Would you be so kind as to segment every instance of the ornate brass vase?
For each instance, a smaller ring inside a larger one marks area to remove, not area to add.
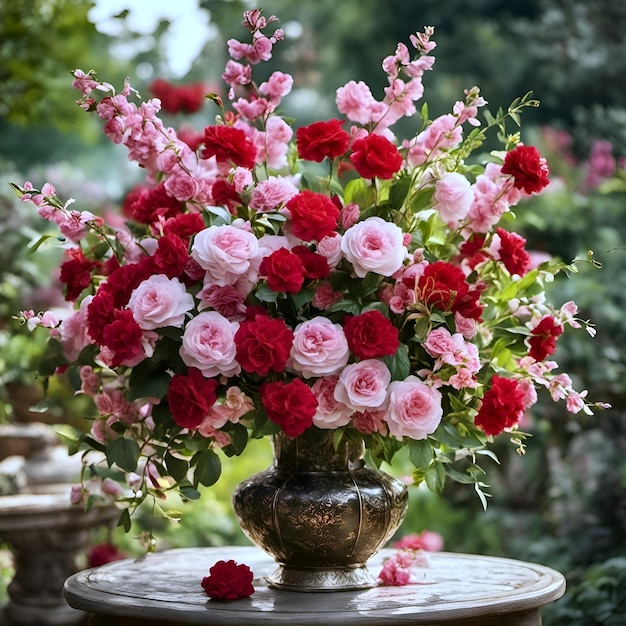
[[[406,512],[408,493],[405,485],[381,471],[365,467],[362,446],[358,449],[351,444],[338,451],[333,448],[333,431],[322,431],[314,428],[294,439],[281,434],[273,436],[274,462],[270,468],[240,483],[233,494],[233,507],[241,527],[250,540],[274,558],[280,566],[268,579],[270,586],[297,591],[332,591],[368,588],[377,585],[376,575],[368,571],[366,563],[391,537],[402,521]]]

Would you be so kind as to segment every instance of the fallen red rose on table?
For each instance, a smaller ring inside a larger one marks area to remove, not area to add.
[[[253,574],[249,567],[244,564],[238,564],[233,560],[224,561],[222,560],[215,563],[209,570],[209,576],[203,578],[201,585],[211,600],[224,601],[232,601],[248,597],[254,593],[254,588],[252,584]]]

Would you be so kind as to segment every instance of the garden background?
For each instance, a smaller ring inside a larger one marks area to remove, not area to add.
[[[563,572],[569,581],[565,597],[544,611],[544,624],[583,626],[626,624],[626,376],[626,316],[626,249],[626,89],[626,4],[607,0],[388,0],[384,3],[374,0],[268,0],[262,5],[266,16],[277,14],[289,40],[278,46],[266,71],[279,68],[294,75],[297,87],[284,105],[302,124],[335,116],[334,91],[350,79],[366,81],[378,97],[385,78],[379,62],[411,33],[434,25],[436,71],[423,77],[430,118],[447,112],[464,90],[478,84],[492,112],[531,90],[542,106],[524,113],[522,141],[538,146],[550,163],[552,182],[544,194],[517,207],[517,229],[528,239],[528,249],[578,261],[576,278],[561,278],[551,287],[552,300],[576,300],[583,319],[591,319],[598,332],[594,339],[580,332],[561,338],[556,358],[563,370],[576,373],[575,388],[589,390],[591,399],[610,402],[614,408],[591,416],[570,414],[544,397],[532,410],[524,427],[533,434],[523,458],[504,440],[499,451],[501,465],[488,468],[492,496],[486,513],[472,490],[451,484],[440,498],[421,488],[412,489],[409,514],[399,534],[432,530],[443,534],[446,550],[498,555],[546,564]],[[57,251],[45,248],[31,256],[27,248],[47,227],[28,206],[17,201],[7,182],[54,183],[61,197],[77,197],[83,210],[115,211],[137,179],[137,172],[106,139],[96,120],[77,107],[69,73],[78,66],[119,87],[126,75],[145,97],[156,78],[180,85],[200,82],[219,93],[227,39],[242,36],[241,11],[256,6],[239,0],[179,0],[174,3],[133,0],[27,0],[1,0],[0,7],[0,422],[46,420],[64,428],[81,428],[81,414],[90,408],[72,398],[70,389],[54,388],[47,413],[31,413],[18,404],[16,390],[38,390],[33,374],[44,335],[31,334],[12,319],[21,309],[45,310],[57,303],[50,299],[53,283],[47,269]],[[256,454],[226,461],[223,477],[193,505],[174,504],[185,513],[180,522],[155,517],[159,547],[245,543],[230,511],[230,493],[238,481],[269,464],[270,452],[265,441],[257,443]],[[128,554],[143,549],[135,539],[152,519],[148,510],[128,537],[119,531],[93,541],[111,541]],[[202,110],[183,119],[197,129],[212,122],[217,109],[208,100]],[[10,575],[11,563],[0,558],[4,581]],[[165,121],[178,128],[184,116],[170,115]],[[391,471],[403,474],[401,457]],[[410,119],[397,132],[411,132]]]

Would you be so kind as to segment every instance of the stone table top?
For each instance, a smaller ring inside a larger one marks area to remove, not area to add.
[[[270,557],[255,547],[223,547],[168,550],[146,555],[137,560],[127,559],[77,573],[66,580],[64,594],[70,606],[92,614],[94,624],[120,625],[143,624],[237,624],[283,624],[291,626],[306,626],[362,624],[393,626],[397,624],[431,625],[440,623],[478,625],[485,624],[518,626],[541,625],[539,608],[561,597],[565,589],[565,578],[558,572],[545,566],[502,558],[450,553],[431,553],[429,567],[424,569],[420,584],[353,591],[306,593],[269,588],[263,581],[277,566]],[[211,602],[199,584],[214,562],[223,559],[247,564],[253,570],[255,591],[251,597],[233,602]],[[367,564],[373,572],[378,572],[384,558],[393,554],[394,550],[383,550]]]

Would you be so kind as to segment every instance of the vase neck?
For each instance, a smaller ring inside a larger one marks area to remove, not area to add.
[[[321,431],[317,429],[296,437],[289,437],[281,433],[272,436],[275,466],[286,471],[324,471],[353,470],[363,466],[364,447],[353,442],[344,440],[344,444],[336,451],[333,442],[333,431]]]

